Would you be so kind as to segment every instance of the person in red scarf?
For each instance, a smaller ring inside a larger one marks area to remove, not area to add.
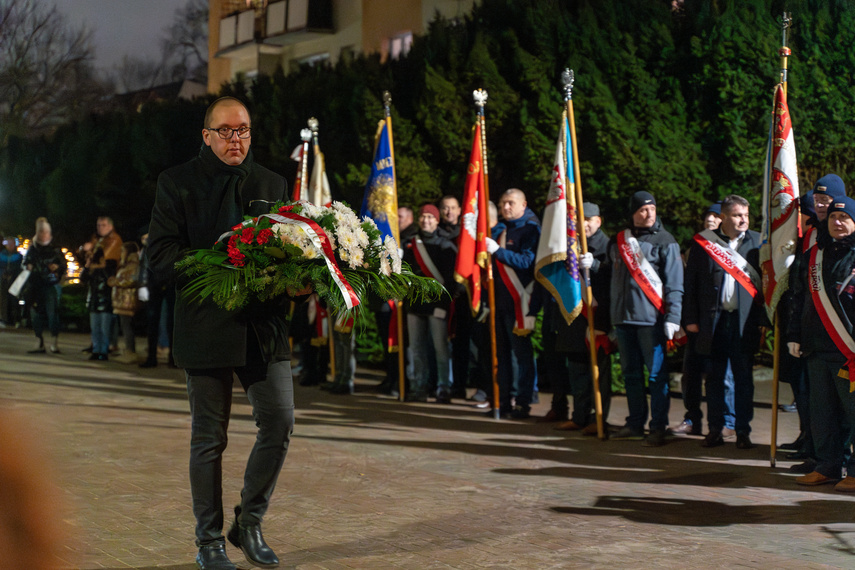
[[[407,307],[407,328],[413,360],[413,378],[405,400],[427,402],[430,367],[431,346],[437,373],[436,403],[450,403],[452,382],[450,366],[448,335],[448,318],[452,297],[444,294],[439,300],[428,302],[410,302]],[[440,216],[438,208],[430,203],[419,208],[419,233],[405,244],[403,259],[417,275],[432,277],[449,289],[454,287],[453,273],[457,250],[456,246],[438,231]]]

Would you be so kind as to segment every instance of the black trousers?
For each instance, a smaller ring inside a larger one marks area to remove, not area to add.
[[[237,374],[252,406],[252,414],[258,429],[256,440],[247,462],[241,494],[241,503],[236,509],[240,523],[247,525],[260,523],[266,512],[287,452],[294,423],[294,400],[290,361],[267,363],[263,361],[256,343],[252,342],[248,347],[247,365],[239,368],[189,369],[185,371],[192,419],[190,466],[190,479],[194,513],[196,520],[196,543],[198,547],[223,541],[222,456],[227,444],[227,435],[232,399],[233,375]],[[252,341],[254,334],[250,331],[248,340]]]

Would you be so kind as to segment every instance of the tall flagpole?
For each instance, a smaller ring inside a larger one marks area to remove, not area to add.
[[[329,366],[331,377],[331,381],[335,381],[336,372],[334,338],[334,325],[331,313],[328,313],[328,338],[329,360]],[[312,117],[307,121],[312,137],[314,154],[316,158],[320,152],[318,138],[319,121],[314,117]],[[306,198],[311,203],[311,195]],[[317,206],[324,206],[324,204],[314,204]],[[311,191],[311,183],[307,186]]]
[[[403,332],[403,305],[402,301],[396,301],[396,321],[398,349],[399,398],[402,403],[405,399],[405,388],[406,384],[405,371],[405,352]],[[392,208],[396,215],[398,207],[397,198],[397,185],[394,162],[394,150],[392,132],[391,103],[392,99],[389,91],[384,91],[383,95],[384,113],[390,150],[390,155],[392,159],[393,181],[393,190],[392,194],[393,200]],[[399,226],[397,222],[393,225],[389,224],[394,238],[401,248]]]
[[[303,196],[306,192],[306,182],[308,179],[308,158],[309,142],[312,138],[312,131],[307,128],[301,129],[301,161],[298,167],[298,184],[294,191],[293,197],[295,200],[300,199],[307,199]]]
[[[574,72],[568,68],[562,74],[562,81],[565,94],[564,98],[570,127],[575,186],[577,213],[577,234],[580,238],[581,251],[583,255],[588,253],[587,238],[584,228],[584,218],[583,196],[580,171],[572,96],[572,92],[575,79]],[[599,439],[605,439],[605,434],[602,403],[602,396],[599,389],[599,371],[597,355],[596,335],[594,321],[593,297],[590,276],[590,269],[583,269],[585,282],[585,302],[587,309],[589,355],[591,367],[591,379],[595,405],[597,429]]]
[[[491,344],[491,377],[493,389],[493,403],[494,419],[500,419],[500,397],[497,376],[498,365],[497,358],[495,307],[495,292],[492,265],[492,255],[488,253],[486,266],[489,312],[489,325]],[[489,199],[488,170],[486,136],[484,108],[488,95],[485,90],[480,89],[473,91],[473,98],[478,109],[478,118],[481,129],[482,171],[484,192],[482,194],[480,208],[486,215],[489,211],[488,207]]]
[[[776,306],[774,322],[773,372],[773,393],[770,456],[770,465],[774,468],[776,464],[778,418],[779,392],[779,377],[780,339],[780,312]],[[780,83],[785,103],[787,94],[787,74],[788,58],[792,51],[788,47],[788,33],[792,19],[790,14],[784,12],[781,24],[782,32],[782,46],[779,50],[781,61]]]

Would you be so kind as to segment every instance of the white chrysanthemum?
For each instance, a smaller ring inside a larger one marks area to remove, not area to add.
[[[382,274],[386,276],[390,276],[392,272],[392,268],[388,260],[388,256],[382,255],[380,257],[380,270]]]
[[[348,261],[348,265],[352,268],[356,269],[361,267],[363,263],[364,257],[364,252],[360,249],[356,248],[356,249],[350,252],[350,258]]]
[[[365,230],[357,226],[354,233],[356,240],[360,247],[365,248],[369,246],[369,237]]]

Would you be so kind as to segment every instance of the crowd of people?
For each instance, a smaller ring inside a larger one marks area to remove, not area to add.
[[[702,435],[701,395],[706,389],[708,430],[700,445],[713,448],[734,437],[737,449],[752,448],[753,362],[768,322],[762,293],[759,234],[750,230],[749,202],[733,194],[704,211],[699,232],[682,248],[659,220],[655,196],[642,190],[631,195],[622,229],[609,239],[597,203],[583,203],[587,252],[578,256],[578,268],[590,279],[593,301],[569,323],[554,297],[534,278],[541,223],[521,189],[509,188],[489,210],[490,237],[485,240],[495,278],[495,315],[484,302],[476,312],[454,274],[462,207],[454,196],[398,212],[401,255],[417,274],[439,280],[449,293],[438,300],[405,304],[407,346],[396,346],[397,305],[392,301],[372,306],[386,353],[386,377],[380,387],[393,394],[399,385],[397,351],[406,351],[406,400],[414,402],[471,400],[492,415],[526,420],[539,396],[538,371],[554,390],[549,412],[537,421],[556,422],[556,429],[597,434],[590,354],[597,360],[603,419],[608,420],[611,394],[610,354],[618,351],[629,415],[612,429],[611,439],[636,439],[651,447],[663,446],[672,433]],[[234,569],[224,547],[228,539],[256,566],[276,567],[280,561],[263,539],[261,524],[287,453],[294,422],[290,335],[299,347],[301,385],[322,385],[338,395],[354,393],[354,322],[329,316],[309,287],[240,312],[224,310],[209,299],[194,303],[176,292],[174,264],[190,250],[208,246],[247,215],[263,214],[256,206],[287,199],[285,179],[253,162],[250,113],[239,100],[226,96],[214,102],[206,113],[199,156],[160,174],[150,228],[138,243],[121,239],[109,217],[98,217],[94,236],[78,250],[92,331],[91,360],[106,360],[120,325],[127,355],[137,356],[131,318],[146,304],[148,352],[140,366],[155,366],[163,306],[175,363],[185,371],[191,413],[190,476],[199,569]],[[787,290],[778,310],[787,351],[782,369],[795,394],[803,434],[790,445],[801,485],[835,484],[836,491],[855,492],[855,475],[848,477],[855,420],[855,339],[855,204],[837,175],[826,175],[800,200],[807,230],[796,247]],[[39,217],[30,248],[21,257],[15,239],[7,238],[0,256],[3,321],[10,322],[19,303],[9,301],[7,292],[27,270],[26,297],[37,342],[31,353],[60,352],[58,309],[67,262],[47,220]],[[240,499],[229,531],[224,534],[222,453],[226,448],[234,375],[245,389],[259,431],[246,467]],[[681,423],[669,428],[668,344],[685,340],[682,388],[686,411]],[[495,320],[498,398],[493,397],[490,316]],[[333,335],[335,374],[332,382],[325,382],[328,335]],[[531,334],[542,311],[541,350],[537,363]]]
[[[751,449],[755,360],[771,325],[764,302],[760,263],[761,236],[750,228],[749,202],[735,194],[709,206],[698,222],[698,233],[682,247],[660,222],[653,194],[641,191],[630,196],[626,225],[611,239],[603,233],[599,205],[583,204],[588,253],[579,257],[579,267],[589,272],[593,296],[595,340],[603,418],[608,419],[612,385],[610,354],[617,351],[629,410],[624,422],[611,427],[611,439],[638,439],[646,446],[661,446],[674,434],[702,436],[701,446],[710,448],[734,441],[736,449]],[[802,432],[796,441],[783,445],[789,459],[804,460],[790,469],[804,475],[795,481],[803,486],[835,482],[838,492],[855,492],[855,476],[847,477],[855,416],[855,396],[850,392],[849,365],[855,362],[853,331],[855,280],[855,202],[846,197],[842,179],[832,174],[822,177],[800,202],[804,232],[779,311],[784,350],[780,378],[792,386]],[[554,297],[533,276],[541,224],[520,189],[505,190],[492,217],[487,249],[492,256],[495,279],[499,417],[529,419],[540,383],[550,385],[554,395],[548,413],[536,421],[556,423],[555,429],[597,434],[586,317],[582,314],[568,326]],[[453,279],[461,208],[455,196],[445,196],[437,203],[421,204],[416,215],[409,207],[398,209],[403,257],[417,274],[433,277],[446,286],[450,295],[434,302],[405,305],[407,334],[406,401],[448,403],[453,398],[466,398],[486,408],[493,402],[486,307],[473,317],[465,289]],[[684,343],[682,372],[683,420],[669,426],[669,349]],[[397,394],[397,355],[388,352],[384,391]],[[541,349],[536,363],[531,341],[534,319],[542,310]],[[301,384],[317,384],[322,361],[304,369]],[[381,335],[389,324],[388,310],[377,316]],[[701,405],[705,393],[707,404],[706,433]],[[340,393],[353,393],[352,376],[347,389],[331,389]]]
[[[172,312],[174,305],[174,286],[149,268],[146,253],[147,233],[141,237],[142,247],[136,241],[123,241],[110,217],[102,216],[96,219],[96,230],[91,239],[78,248],[77,260],[82,270],[78,276],[86,289],[85,301],[91,332],[91,345],[85,349],[91,360],[107,360],[110,354],[119,362],[138,365],[144,368],[157,367],[159,350],[166,350],[171,367]],[[60,353],[59,336],[61,328],[60,307],[64,286],[69,280],[69,262],[63,249],[55,243],[52,226],[46,218],[40,217],[35,222],[35,234],[23,254],[18,251],[20,243],[16,237],[10,236],[3,239],[4,248],[0,255],[0,320],[5,328],[18,326],[28,321],[35,334],[35,344],[29,353]],[[144,312],[148,341],[147,356],[139,361],[136,348],[136,323],[133,317]],[[123,338],[123,348],[119,346],[118,338]]]

